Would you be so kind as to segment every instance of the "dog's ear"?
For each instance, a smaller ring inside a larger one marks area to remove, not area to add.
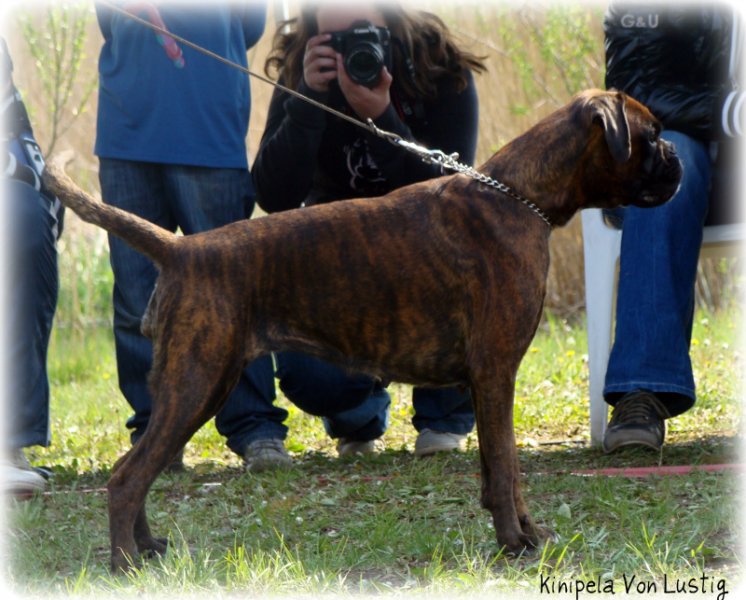
[[[631,142],[629,126],[626,111],[626,97],[624,93],[612,90],[612,93],[606,93],[593,96],[590,100],[591,121],[599,123],[603,126],[606,141],[611,154],[615,161],[622,163],[627,161],[631,156]]]

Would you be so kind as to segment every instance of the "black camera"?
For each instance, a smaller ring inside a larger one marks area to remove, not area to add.
[[[377,27],[366,21],[356,21],[348,29],[331,33],[331,38],[328,44],[342,55],[346,72],[353,82],[371,88],[375,87],[380,80],[382,70],[384,66],[391,72],[391,38],[389,30],[384,27]]]

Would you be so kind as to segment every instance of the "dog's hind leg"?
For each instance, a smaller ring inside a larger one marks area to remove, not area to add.
[[[144,508],[144,499],[153,481],[167,464],[159,452],[148,452],[148,431],[118,463],[107,485],[109,500],[109,521],[111,548],[111,567],[113,572],[125,571],[130,567],[130,563],[135,559],[142,544],[156,545],[154,539],[142,539],[149,534]]]
[[[164,554],[167,547],[167,540],[162,538],[154,538],[151,534],[143,504],[135,519],[134,528],[134,537],[137,551],[139,555],[145,555],[150,556],[154,554]],[[119,459],[112,468],[112,478],[114,474],[128,458],[130,453],[128,452]],[[128,552],[130,556],[134,555]]]
[[[145,554],[165,552],[165,544],[151,534],[145,510],[145,498],[152,483],[194,433],[218,411],[238,380],[244,362],[231,355],[232,345],[229,340],[218,348],[206,348],[203,342],[209,337],[186,324],[180,327],[164,327],[164,334],[156,345],[151,383],[153,402],[153,409],[146,432],[118,463],[108,484],[111,546],[111,563],[113,572],[126,570],[138,552]],[[178,339],[178,345],[169,341]]]

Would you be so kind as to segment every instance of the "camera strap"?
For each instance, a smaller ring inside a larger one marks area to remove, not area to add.
[[[458,153],[447,154],[441,150],[432,150],[377,127],[370,118],[364,122],[315,100],[253,71],[210,50],[192,42],[172,32],[106,0],[98,0],[99,4],[156,32],[212,58],[224,64],[302,100],[341,119],[351,123],[378,137],[383,139],[395,146],[420,157],[425,162],[439,166],[444,170],[448,170],[463,174],[483,184],[493,188],[519,201],[529,208],[551,228],[552,224],[545,213],[534,203],[521,195],[505,184],[479,172],[472,167],[458,162]]]

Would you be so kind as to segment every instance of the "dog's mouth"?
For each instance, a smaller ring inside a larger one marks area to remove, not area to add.
[[[633,204],[642,207],[653,207],[661,205],[673,198],[678,191],[683,173],[683,167],[672,144],[667,142],[657,160],[651,160],[649,165],[644,165],[645,175],[642,180],[637,199]]]
[[[669,186],[664,189],[645,189],[640,193],[638,206],[650,206],[652,207],[662,205],[674,197],[679,188],[678,182],[675,186]]]
[[[648,188],[643,188],[638,197],[638,201],[632,203],[641,207],[654,207],[659,206],[667,202],[674,197],[680,187],[678,181],[674,184],[660,185],[652,186]]]

